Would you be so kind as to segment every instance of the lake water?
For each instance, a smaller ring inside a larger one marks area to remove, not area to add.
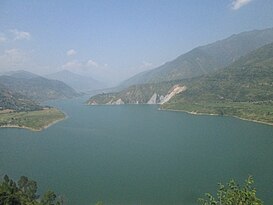
[[[105,204],[136,205],[196,204],[197,198],[201,197],[205,192],[215,192],[218,182],[226,182],[233,177],[242,183],[251,173],[254,177],[259,197],[263,199],[266,204],[270,204],[273,199],[273,127],[228,117],[202,116],[196,116],[180,112],[158,111],[158,106],[140,105],[108,106],[85,106],[83,98],[65,101],[58,101],[50,103],[67,112],[69,118],[41,132],[32,132],[27,130],[6,128],[0,129],[0,175],[7,174],[15,179],[22,175],[26,175],[38,182],[40,192],[51,189],[58,193],[63,195],[68,205],[90,205],[101,199]]]

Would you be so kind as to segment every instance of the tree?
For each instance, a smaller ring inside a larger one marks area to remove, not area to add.
[[[21,176],[18,182],[19,189],[21,189],[25,195],[26,194],[29,198],[34,199],[38,198],[37,197],[36,193],[37,191],[37,182],[34,181],[27,178],[28,177],[22,176]]]
[[[54,201],[55,201],[57,196],[56,195],[53,191],[47,191],[42,198],[41,203],[43,205],[54,205]]]
[[[38,196],[36,195],[38,187],[36,182],[24,176],[23,176],[19,179],[17,183],[15,182],[6,175],[5,175],[3,180],[0,184],[0,205],[61,205],[62,201],[56,200],[56,194],[52,191],[50,191],[46,192],[40,202],[39,203]]]
[[[249,176],[242,188],[237,184],[235,180],[231,180],[227,185],[219,184],[219,189],[218,189],[216,198],[214,197],[209,193],[205,194],[206,198],[205,199],[203,198],[199,199],[200,204],[205,205],[263,205],[263,203],[256,195],[256,189],[252,187],[252,186],[254,182],[253,177]]]
[[[94,205],[103,205],[105,204],[101,201],[99,201]]]

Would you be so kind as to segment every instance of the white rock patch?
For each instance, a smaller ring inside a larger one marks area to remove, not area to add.
[[[147,103],[148,104],[157,104],[157,95],[155,92]]]
[[[173,97],[178,94],[186,90],[187,88],[186,86],[176,85],[172,87],[168,93],[160,102],[160,104],[163,104],[167,102]]]

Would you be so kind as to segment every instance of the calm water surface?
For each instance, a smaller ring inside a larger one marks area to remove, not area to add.
[[[159,111],[157,106],[141,105],[107,106],[85,106],[82,98],[77,100],[61,101],[50,103],[61,109],[68,114],[69,118],[41,132],[33,132],[21,129],[0,128],[0,175],[6,173],[17,180],[20,175],[25,175],[37,181],[39,185],[39,192],[51,189],[64,196],[68,205],[89,205],[101,200],[106,204],[158,205],[173,204],[196,204],[197,200],[203,193],[216,190],[218,181],[225,182],[231,178],[235,178],[241,183],[249,174],[254,175],[259,196],[268,204],[273,201],[273,127],[228,117],[195,116],[184,113]]]

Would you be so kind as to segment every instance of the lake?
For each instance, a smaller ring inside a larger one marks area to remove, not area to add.
[[[87,106],[83,104],[84,98],[71,100],[50,102],[51,104],[63,110],[69,117],[65,120],[56,124],[41,132],[33,132],[21,129],[0,128],[0,175],[7,174],[17,180],[21,175],[25,175],[37,181],[39,186],[39,193],[50,189],[63,196],[69,205],[91,205],[100,200],[109,205],[123,204],[134,205],[156,205],[177,204],[186,205],[197,204],[197,199],[207,192],[216,192],[218,182],[226,182],[233,177],[241,183],[249,175],[253,175],[258,192],[258,197],[262,198],[266,205],[273,201],[273,135],[273,127],[266,125],[245,121],[230,117],[208,116],[198,116],[180,112],[159,111],[157,106],[149,105]]]

